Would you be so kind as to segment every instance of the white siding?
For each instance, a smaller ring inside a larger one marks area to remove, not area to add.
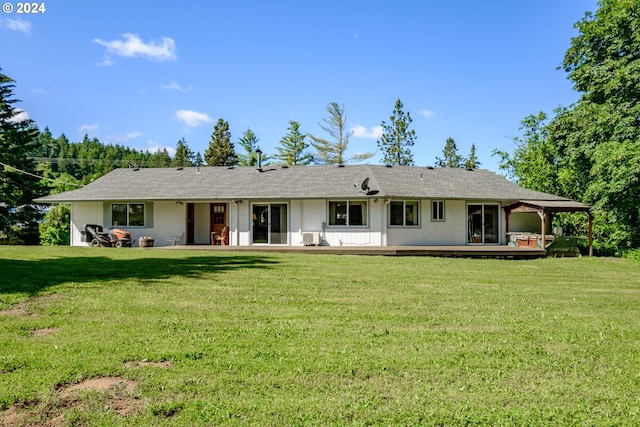
[[[275,200],[270,203],[286,203],[288,216],[288,244],[292,246],[302,246],[302,232],[319,233],[322,245],[345,246],[463,245],[467,245],[467,200],[445,200],[445,221],[431,221],[431,200],[420,200],[420,224],[416,227],[388,227],[389,206],[381,199],[369,198],[367,212],[367,225],[362,227],[328,226],[328,199],[290,200]],[[182,232],[179,244],[186,244],[187,202],[163,201],[159,202],[146,202],[146,227],[123,227],[130,231],[136,246],[141,235],[155,238],[155,246],[165,246],[169,237]],[[86,246],[90,244],[81,242],[81,229],[83,224],[92,223],[109,227],[111,202],[77,202],[72,204],[72,236],[71,245],[76,246]],[[238,203],[227,202],[227,220],[229,228],[229,245],[248,246],[252,244],[252,201],[244,200]],[[210,204],[217,201],[195,202],[194,240],[196,244],[210,244]],[[539,220],[535,214],[529,215],[513,214],[510,219],[511,230],[516,231],[524,227],[539,226]],[[505,213],[500,207],[500,242],[504,244]]]
[[[445,200],[444,221],[431,221],[431,213],[432,205],[431,200],[420,200],[420,223],[418,227],[389,227],[387,231],[387,245],[394,246],[414,245],[418,246],[423,245],[466,245],[466,203],[462,200]]]
[[[154,246],[167,246],[169,237],[176,235],[181,231],[182,235],[178,244],[185,244],[186,240],[186,204],[169,201],[163,201],[159,202],[154,202],[153,217],[153,227],[134,229],[128,229],[132,232],[136,245],[140,236],[149,236],[155,238]]]
[[[71,235],[70,246],[90,246],[90,242],[82,242],[82,235],[81,231],[84,224],[92,224],[103,225],[103,202],[79,202],[71,204]]]

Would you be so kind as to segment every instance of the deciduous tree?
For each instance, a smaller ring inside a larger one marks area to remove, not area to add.
[[[576,26],[579,34],[572,39],[561,66],[582,96],[574,105],[557,109],[553,120],[525,137],[510,157],[503,156],[502,165],[524,186],[545,191],[553,190],[557,194],[579,200],[593,206],[595,247],[600,253],[617,253],[640,246],[640,129],[640,3],[633,0],[601,0],[595,13],[588,12]]]

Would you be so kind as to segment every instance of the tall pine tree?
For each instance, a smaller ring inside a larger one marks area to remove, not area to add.
[[[382,161],[384,164],[399,165],[413,165],[414,163],[411,147],[413,147],[416,137],[415,130],[409,129],[412,120],[410,114],[403,111],[403,105],[400,99],[397,99],[392,115],[390,117],[390,123],[387,123],[383,120],[381,124],[383,131],[382,138],[376,142],[383,153],[383,157]]]
[[[289,121],[288,133],[280,139],[280,146],[276,148],[277,152],[275,158],[287,165],[307,165],[313,162],[314,158],[312,154],[307,151],[309,144],[305,142],[307,135],[300,133],[300,124],[295,121]]]
[[[46,193],[36,172],[35,164],[30,156],[38,151],[38,131],[33,121],[23,116],[22,112],[14,106],[19,101],[13,96],[14,80],[2,73],[0,68],[0,240],[11,242],[23,242],[29,244],[35,244],[39,243],[38,220],[43,216],[32,201]]]
[[[462,167],[463,163],[463,158],[458,153],[457,147],[454,139],[450,137],[446,140],[445,146],[443,150],[443,158],[436,157],[436,167],[444,167],[457,168]]]
[[[191,167],[195,165],[195,156],[183,137],[178,142],[176,148],[176,153],[170,165],[172,167]]]
[[[234,145],[231,140],[231,136],[228,122],[220,118],[215,125],[208,148],[204,153],[204,159],[208,166],[229,166],[238,164],[238,159],[236,154]]]
[[[481,166],[481,162],[479,160],[476,152],[476,148],[474,143],[472,143],[472,144],[469,155],[467,157],[464,162],[465,167],[475,169]]]
[[[238,141],[238,144],[244,149],[244,153],[238,154],[238,165],[243,166],[256,166],[258,163],[258,156],[255,150],[259,149],[258,145],[259,139],[253,131],[249,128]],[[268,164],[268,155],[263,153],[261,158],[264,165]]]
[[[324,125],[320,124],[321,128],[328,133],[331,139],[322,138],[310,134],[308,135],[311,140],[311,144],[315,150],[314,158],[317,163],[342,165],[351,161],[359,161],[367,159],[373,156],[373,153],[363,153],[357,154],[349,158],[345,158],[345,154],[351,133],[347,131],[346,118],[344,111],[344,106],[341,106],[335,102],[331,102],[326,109],[329,114],[328,118],[323,119]]]

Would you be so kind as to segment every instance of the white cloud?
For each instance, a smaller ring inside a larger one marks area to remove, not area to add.
[[[30,120],[29,114],[25,111],[20,109],[17,109],[13,111],[15,115],[8,120],[8,121],[13,123],[17,123],[25,121]]]
[[[171,82],[170,84],[162,85],[161,84],[161,88],[168,90],[174,90],[182,92],[186,92],[190,91],[192,88],[190,85],[188,88],[184,88],[177,83],[175,82]]]
[[[122,35],[124,40],[105,41],[97,38],[92,41],[106,47],[108,53],[125,57],[143,57],[160,61],[171,61],[176,60],[176,45],[173,39],[166,37],[162,37],[159,42],[151,41],[144,43],[137,34],[127,33]],[[111,65],[110,57],[106,56],[104,65]]]
[[[351,130],[353,137],[372,139],[378,139],[382,136],[383,132],[382,126],[375,126],[370,129],[372,130],[368,130],[364,126],[356,125]]]
[[[190,110],[177,110],[175,114],[178,120],[184,122],[187,126],[192,127],[196,127],[206,123],[209,123],[213,121],[207,114],[194,111]]]
[[[423,117],[428,119],[434,117],[435,113],[433,110],[430,110],[426,109],[424,110],[420,110],[419,113]]]
[[[84,136],[86,135],[90,138],[96,138],[105,144],[120,144],[127,145],[128,142],[144,135],[138,131],[129,132],[124,134],[110,135],[106,135],[101,132],[98,124],[84,124],[76,127],[77,134]]]
[[[102,61],[98,62],[97,65],[100,66],[104,66],[109,67],[113,65],[113,63],[110,57],[106,55],[105,56]]]
[[[162,146],[154,141],[152,140],[148,140],[147,143],[148,145],[144,150],[150,153],[157,153],[165,149],[166,149],[169,155],[173,157],[175,155],[176,151],[174,147],[170,147]]]
[[[143,135],[141,132],[136,131],[130,132],[122,135],[118,135],[110,136],[106,135],[102,137],[106,142],[113,144],[124,144],[133,139],[139,138]]]
[[[31,30],[32,25],[30,22],[20,19],[21,18],[13,19],[7,18],[1,23],[1,27],[8,29],[12,31],[23,32],[21,33],[29,34]]]
[[[85,134],[90,136],[95,137],[99,128],[100,127],[96,124],[86,124],[76,127],[78,134],[85,135]]]

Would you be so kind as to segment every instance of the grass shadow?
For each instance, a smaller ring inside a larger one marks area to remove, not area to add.
[[[51,258],[29,259],[12,259],[0,258],[0,294],[17,293],[37,294],[57,285],[73,282],[84,283],[134,279],[148,281],[165,279],[173,276],[192,277],[197,278],[206,274],[217,273],[240,268],[257,269],[268,268],[279,261],[260,255],[234,255],[230,254],[206,256],[161,255],[157,256],[127,257],[120,253],[115,256],[101,256],[93,254],[86,256],[60,256]]]

